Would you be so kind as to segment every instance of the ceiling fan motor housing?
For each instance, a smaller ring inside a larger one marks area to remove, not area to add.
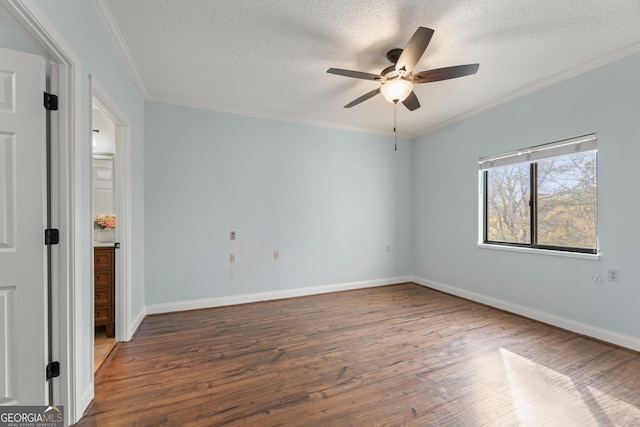
[[[404,49],[396,48],[387,52],[386,57],[393,65],[387,67],[381,71],[380,75],[387,79],[387,80],[396,78],[401,74],[396,70],[395,65]]]
[[[386,79],[393,79],[393,78],[398,76],[400,74],[395,70],[395,65],[392,65],[388,67],[381,71],[380,75],[384,77]]]

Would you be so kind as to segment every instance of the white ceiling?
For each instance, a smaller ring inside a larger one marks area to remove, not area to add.
[[[431,27],[436,32],[413,73],[429,69],[477,62],[481,65],[477,74],[457,79],[414,86],[422,108],[412,112],[398,105],[398,133],[405,135],[418,135],[605,64],[640,52],[640,0],[545,0],[527,1],[505,0],[383,0],[93,0],[123,51],[146,99],[269,118],[391,134],[393,127],[393,106],[379,95],[348,110],[342,106],[377,87],[379,83],[328,74],[326,69],[333,67],[379,74],[389,63],[384,56],[389,49],[404,46],[419,26]]]

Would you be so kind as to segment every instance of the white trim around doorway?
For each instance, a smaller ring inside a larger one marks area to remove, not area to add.
[[[52,166],[52,199],[53,203],[52,224],[60,230],[60,244],[55,247],[53,261],[53,312],[55,321],[52,326],[54,359],[60,361],[61,375],[54,381],[54,403],[65,407],[68,423],[73,424],[80,418],[86,407],[78,393],[81,388],[81,350],[75,333],[79,330],[81,295],[76,285],[81,282],[82,267],[79,261],[82,244],[82,219],[78,215],[80,208],[81,170],[81,134],[82,130],[80,89],[81,85],[80,61],[47,18],[36,6],[26,7],[22,0],[0,0],[0,5],[14,18],[41,49],[51,65],[51,75],[50,90],[59,96],[59,110],[52,115],[51,130],[53,159]]]

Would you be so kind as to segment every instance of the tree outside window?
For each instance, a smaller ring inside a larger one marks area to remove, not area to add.
[[[592,150],[524,163],[509,164],[484,170],[484,243],[491,243],[591,253],[597,253],[597,151]]]

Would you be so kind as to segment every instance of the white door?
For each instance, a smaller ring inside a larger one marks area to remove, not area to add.
[[[46,250],[44,244],[44,230],[46,226],[46,171],[45,110],[43,106],[43,94],[45,87],[45,63],[43,58],[35,55],[0,48],[0,405],[46,405],[45,371],[47,355],[46,350]]]

